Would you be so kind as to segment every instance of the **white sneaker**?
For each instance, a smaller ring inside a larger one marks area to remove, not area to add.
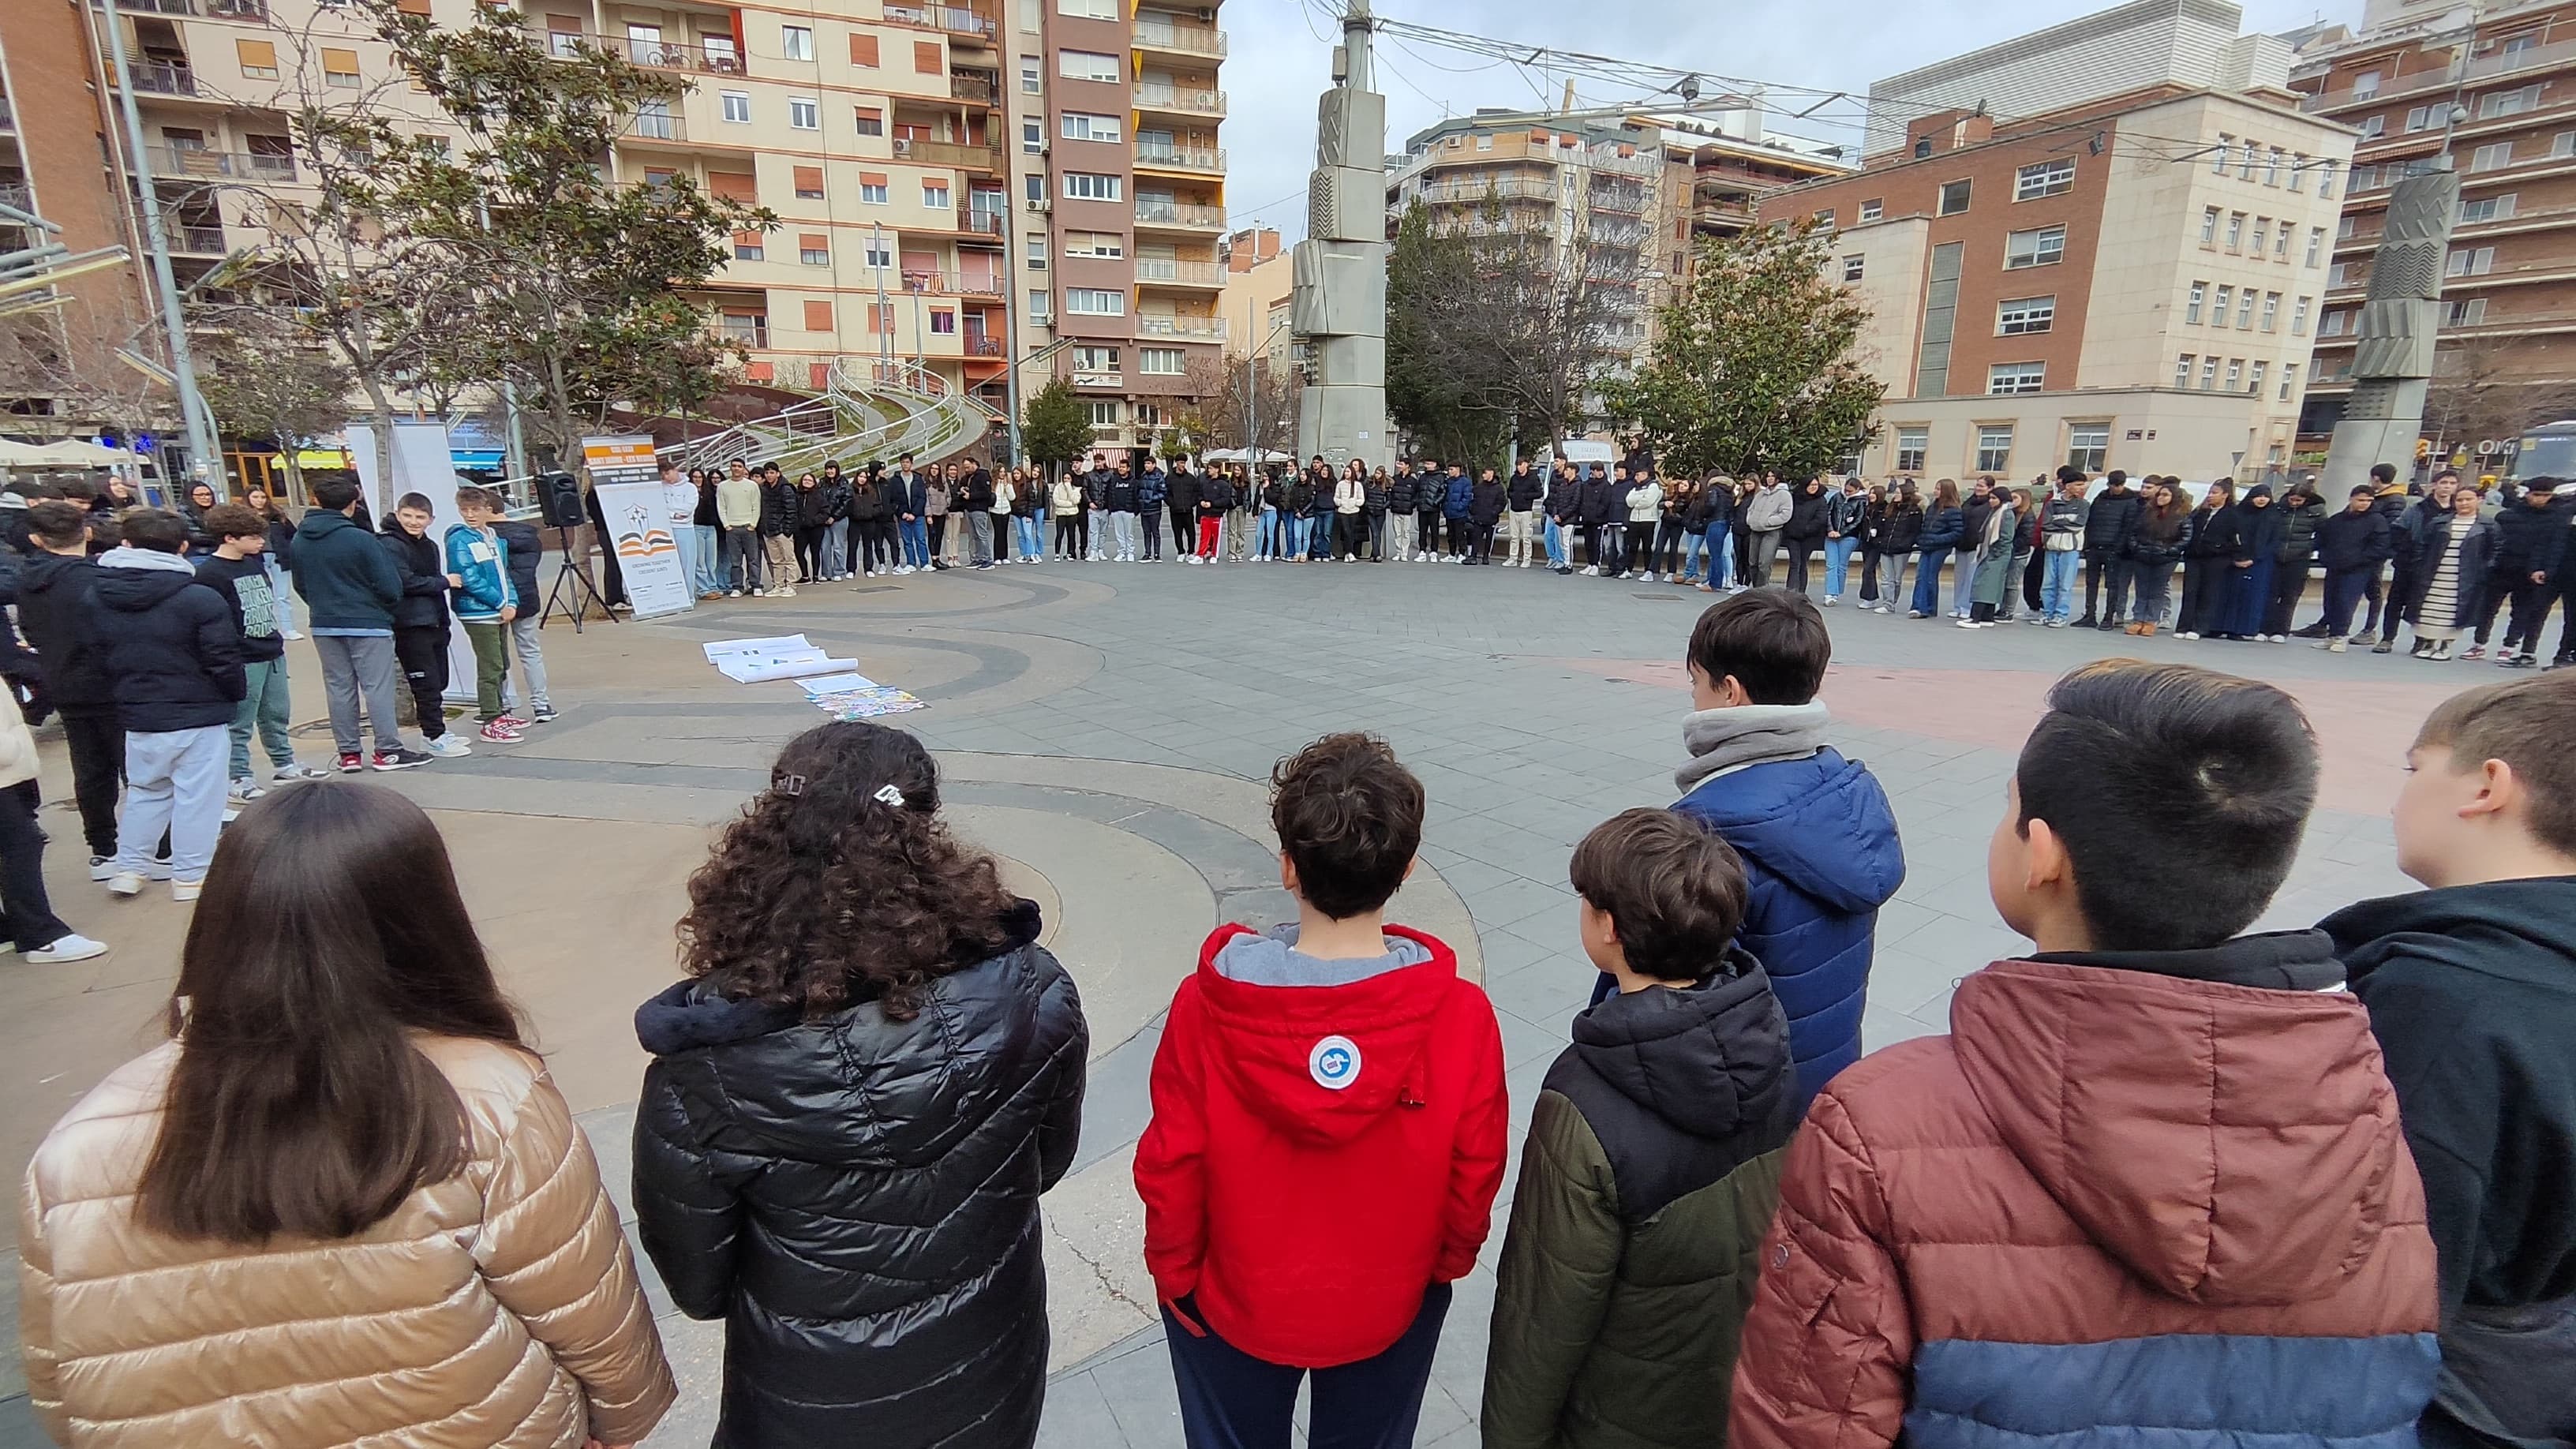
[[[1959,619],[1954,621],[1956,627],[1967,629],[1973,629],[1982,627],[1979,623],[1965,619]]]
[[[779,586],[770,590],[768,596],[772,598],[791,598],[796,596],[795,586]]]
[[[330,772],[315,766],[295,762],[272,771],[271,783],[323,780],[330,777]]]
[[[228,799],[237,804],[248,803],[264,797],[269,792],[250,778],[233,779],[228,786]]]
[[[123,897],[133,897],[141,892],[144,882],[142,875],[129,871],[118,871],[106,884],[111,894]]]
[[[202,893],[203,881],[182,881],[174,880],[171,886],[173,902],[187,903],[197,901]]]
[[[425,747],[427,753],[437,758],[456,758],[468,756],[472,753],[471,748],[463,739],[454,734],[444,734],[437,739],[428,741]]]
[[[1599,570],[1597,566],[1587,566],[1582,571],[1582,576],[1589,577],[1593,577],[1598,576]]]
[[[306,635],[302,631],[296,630],[282,631],[282,638],[289,641],[299,641],[305,639]]]
[[[105,883],[113,880],[117,873],[113,856],[93,856],[89,860],[89,871],[92,882]]]
[[[1822,602],[1824,607],[1834,607],[1838,606],[1839,600],[1838,596],[1827,595]]]
[[[106,944],[71,932],[47,946],[25,954],[25,960],[35,964],[59,964],[91,959],[104,954],[110,949]]]
[[[1660,582],[1658,575],[1652,572],[1648,572],[1642,576],[1642,581],[1650,584]]]

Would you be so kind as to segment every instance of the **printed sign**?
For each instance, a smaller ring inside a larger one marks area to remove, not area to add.
[[[640,619],[688,611],[695,605],[677,541],[671,530],[652,439],[640,436],[584,437],[581,451],[609,533],[601,546],[614,550],[635,617]]]

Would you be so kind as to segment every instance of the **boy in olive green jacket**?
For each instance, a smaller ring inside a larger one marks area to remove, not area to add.
[[[1551,1067],[1535,1105],[1502,1255],[1481,1416],[1485,1449],[1579,1449],[1583,1446],[1723,1446],[1739,1334],[1752,1297],[1760,1242],[1773,1214],[1783,1151],[1797,1123],[1797,1097],[1785,1018],[1759,963],[1732,943],[1746,906],[1742,863],[1721,837],[1668,810],[1633,809],[1597,827],[1576,850],[1571,866],[1586,954],[1619,990],[1575,1018],[1572,1044]]]

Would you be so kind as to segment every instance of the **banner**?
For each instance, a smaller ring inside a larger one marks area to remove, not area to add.
[[[614,550],[634,618],[641,619],[688,611],[694,607],[694,597],[669,520],[652,439],[640,436],[584,437],[582,453],[609,536],[601,540],[601,547]]]
[[[378,530],[395,527],[396,500],[407,494],[417,493],[429,502],[431,519],[426,535],[439,543],[443,554],[446,532],[462,523],[453,503],[461,480],[455,472],[449,433],[441,421],[393,421],[385,449],[392,476],[378,476],[371,432],[363,427],[352,427],[349,457]],[[450,630],[448,682],[443,697],[452,702],[471,703],[476,699],[476,664],[469,639],[462,630]],[[524,599],[519,606],[524,612],[532,606]]]

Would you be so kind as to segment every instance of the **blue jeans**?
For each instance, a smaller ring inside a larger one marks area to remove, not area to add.
[[[1699,576],[1705,545],[1704,535],[1685,532],[1682,537],[1683,577],[1688,580],[1694,580]]]
[[[898,530],[903,563],[917,569],[927,568],[929,561],[927,521],[917,515],[912,521],[898,521]]]
[[[1038,519],[1034,516],[1015,516],[1013,520],[1013,538],[1017,556],[1034,559],[1040,556],[1043,551],[1043,533]]]
[[[1256,523],[1254,557],[1261,559],[1267,559],[1277,556],[1279,539],[1281,535],[1279,515],[1274,508],[1263,506],[1258,510]]]
[[[1560,568],[1567,566],[1564,530],[1553,517],[1544,519],[1543,537],[1550,568]]]
[[[1963,617],[1970,611],[1971,599],[1977,556],[1975,548],[1962,548],[1956,552],[1958,563],[1953,584],[1953,612]]]
[[[1306,520],[1308,547],[1308,556],[1313,559],[1326,559],[1332,556],[1333,521],[1334,515],[1328,512],[1314,515]]]
[[[1308,541],[1308,520],[1300,516],[1281,514],[1279,521],[1284,541],[1281,553],[1282,558],[1297,558],[1305,555]]]
[[[1825,564],[1825,595],[1828,599],[1839,598],[1844,590],[1850,559],[1860,540],[1848,535],[1838,539],[1829,539],[1824,542]]]
[[[687,534],[691,542],[683,548],[691,566],[690,584],[693,594],[721,593],[723,588],[723,573],[719,530],[713,526],[692,525],[684,530],[674,530]],[[527,601],[523,600],[520,607],[523,613],[530,612]],[[692,546],[695,553],[686,552]]]
[[[1911,611],[1928,617],[1940,614],[1940,590],[1941,568],[1952,552],[1946,548],[1923,549],[1919,555],[1916,585],[1910,606]]]
[[[1707,565],[1702,579],[1714,587],[1724,587],[1731,583],[1733,570],[1732,537],[1731,523],[1711,523],[1705,532],[1703,543]]]
[[[2043,569],[2042,614],[2047,621],[2064,622],[2072,618],[2073,593],[2080,570],[2082,558],[2081,550],[2046,552]]]

